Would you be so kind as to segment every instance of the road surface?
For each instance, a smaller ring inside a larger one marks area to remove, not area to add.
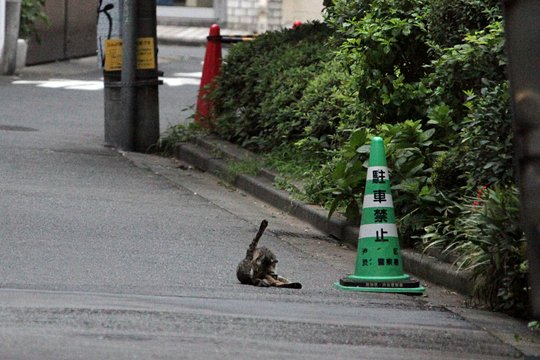
[[[0,77],[0,214],[0,359],[421,359],[506,359],[538,354],[538,346],[521,324],[505,317],[463,307],[461,298],[428,284],[427,297],[386,294],[352,293],[332,289],[332,283],[353,270],[355,253],[310,227],[230,187],[221,180],[183,164],[160,156],[120,152],[103,146],[103,90],[94,58],[27,68],[21,77]],[[168,125],[188,121],[190,111],[181,111],[195,102],[204,48],[161,47],[160,66],[165,72],[165,84],[160,89],[162,132]],[[271,223],[261,242],[278,254],[280,274],[304,284],[303,290],[258,288],[238,284],[234,271],[263,218]]]

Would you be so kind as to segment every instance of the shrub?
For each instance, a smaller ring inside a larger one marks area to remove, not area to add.
[[[430,90],[428,101],[432,112],[434,107],[447,106],[449,110],[448,116],[457,129],[461,128],[460,123],[467,111],[465,104],[471,93],[476,94],[480,93],[493,82],[499,83],[505,80],[505,74],[506,58],[504,54],[504,30],[502,21],[498,21],[477,32],[466,35],[463,43],[447,48],[433,48],[434,52],[438,55],[437,59],[432,61],[429,67],[431,71],[424,81],[426,85]]]
[[[514,183],[513,160],[513,141],[512,120],[510,112],[510,99],[508,82],[504,81],[498,84],[491,84],[482,90],[478,96],[471,93],[465,105],[469,111],[462,123],[463,127],[459,137],[463,156],[459,167],[465,175],[470,189],[480,186],[501,184],[507,186]]]
[[[423,237],[429,246],[445,246],[445,252],[457,254],[458,258],[456,262],[460,268],[474,271],[474,285],[473,292],[475,297],[489,304],[492,309],[508,312],[514,315],[522,315],[526,313],[528,288],[527,281],[527,262],[525,258],[525,248],[526,244],[523,232],[520,228],[519,213],[519,203],[517,190],[514,186],[510,187],[496,186],[482,192],[479,198],[464,197],[454,205],[459,215],[452,224],[444,220],[427,228],[427,233]]]
[[[310,151],[319,155],[322,159],[327,158],[325,151],[340,148],[346,140],[346,132],[358,123],[359,107],[358,94],[352,81],[340,62],[334,58],[322,65],[320,72],[313,77],[307,84],[302,96],[296,103],[292,104],[292,110],[297,118],[304,119],[305,127],[300,139],[294,144],[305,151]]]
[[[355,88],[362,103],[362,113],[357,126],[372,125],[387,123],[395,123],[409,119],[419,118],[424,111],[425,88],[420,81],[425,75],[424,65],[429,63],[428,47],[425,41],[426,29],[421,9],[425,5],[423,0],[373,0],[362,5],[358,17],[345,18],[341,26],[345,29],[342,33],[344,40],[337,55],[347,69],[354,82]]]
[[[483,29],[495,21],[499,19],[501,12],[499,0],[433,0],[428,3],[428,9],[427,24],[429,31],[429,37],[435,44],[441,48],[452,47],[461,43],[466,35]]]
[[[296,140],[303,131],[307,121],[290,107],[300,99],[307,84],[319,71],[322,60],[328,57],[329,51],[325,45],[329,34],[328,28],[322,23],[305,24],[294,30],[284,30],[266,33],[258,37],[256,41],[238,44],[232,48],[223,65],[222,74],[217,81],[218,87],[213,94],[219,119],[216,125],[216,130],[221,136],[250,148],[261,150],[271,148],[282,143]]]

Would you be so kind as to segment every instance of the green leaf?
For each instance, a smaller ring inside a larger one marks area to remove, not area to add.
[[[328,219],[330,219],[336,210],[339,205],[341,201],[341,199],[339,198],[334,198],[334,199],[331,204],[328,211]]]

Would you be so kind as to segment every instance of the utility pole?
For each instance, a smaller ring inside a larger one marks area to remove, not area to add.
[[[123,150],[134,151],[136,147],[135,141],[135,137],[137,122],[137,85],[136,81],[137,61],[137,42],[138,8],[138,0],[124,0],[123,8],[122,31],[122,57],[121,80],[121,100],[123,133],[122,140],[119,144]]]
[[[156,1],[136,0],[139,2],[138,33],[138,52],[137,79],[138,83],[137,92],[137,124],[135,134],[136,151],[147,151],[156,144],[159,139],[160,132],[159,127],[159,99],[158,86],[163,83],[158,79],[160,75],[158,69],[157,46],[157,37],[156,30],[157,26],[156,15]]]
[[[529,266],[530,298],[530,308],[532,317],[540,321],[540,21],[540,1],[536,0],[504,0],[507,49],[509,60],[508,71],[511,87],[515,151],[519,187],[520,191],[522,222],[527,240],[527,254]]]
[[[5,3],[5,24],[4,22],[5,29],[3,45],[3,49],[0,57],[1,59],[0,63],[1,67],[0,72],[5,75],[11,75],[15,73],[16,68],[17,46],[17,42],[19,34],[21,0],[6,0]]]
[[[98,7],[98,48],[100,56],[100,63],[103,67],[105,87],[104,97],[105,119],[105,144],[127,151],[147,152],[152,149],[159,139],[159,121],[158,76],[156,28],[156,1],[134,0],[101,0]]]
[[[5,0],[0,0],[0,64],[4,63],[2,61],[5,36]]]

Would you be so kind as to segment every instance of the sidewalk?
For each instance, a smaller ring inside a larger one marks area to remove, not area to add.
[[[219,20],[215,18],[213,9],[209,8],[179,7],[181,6],[157,6],[157,37],[160,44],[201,46],[206,44],[210,25],[216,22],[219,26]],[[222,28],[221,35],[250,35],[253,33],[239,30],[226,29]]]
[[[176,45],[201,46],[206,45],[208,33],[209,33],[209,27],[186,26],[164,25],[157,25],[157,35],[159,44]],[[221,29],[221,35],[251,35],[251,33],[228,29]]]

